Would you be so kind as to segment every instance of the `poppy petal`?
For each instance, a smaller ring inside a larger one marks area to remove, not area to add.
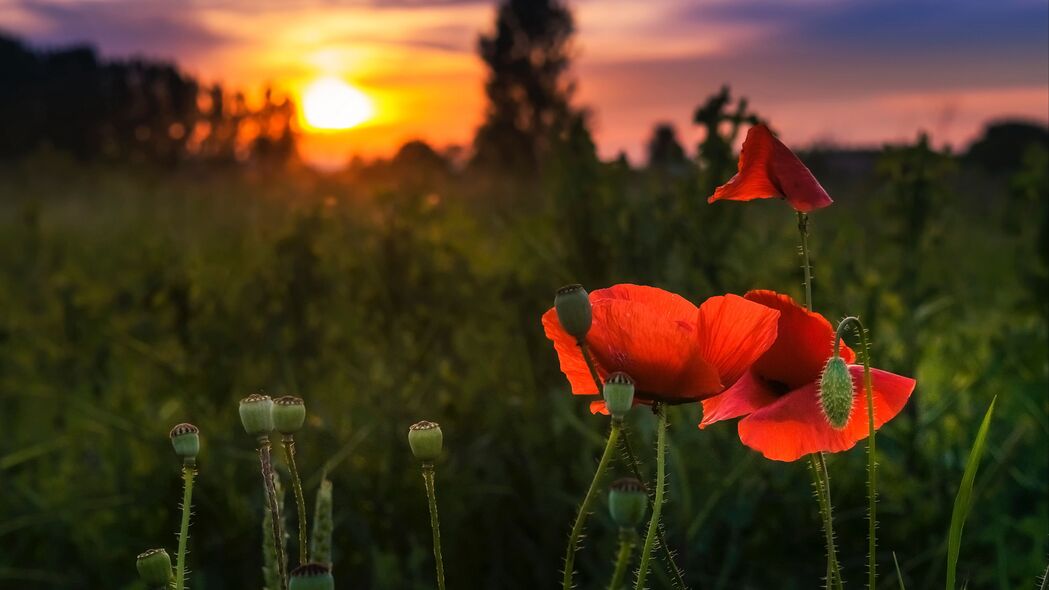
[[[590,401],[589,408],[592,414],[596,414],[609,415],[610,413],[607,408],[605,402],[602,398],[601,400]]]
[[[703,359],[717,368],[722,384],[731,385],[776,341],[778,311],[732,294],[708,298],[700,307],[697,322],[699,334],[699,351]]]
[[[551,308],[542,317],[542,321],[547,338],[553,342],[559,361],[561,370],[567,378],[575,395],[595,395],[599,393],[580,350],[575,338],[568,334],[560,324],[555,309]],[[599,366],[598,368],[599,374],[604,377]]]
[[[716,189],[713,195],[707,199],[709,204],[719,200],[728,200],[747,201],[758,199],[784,197],[770,176],[770,163],[773,156],[775,139],[765,125],[756,125],[749,130],[745,140],[739,157],[737,174],[726,183]]]
[[[809,170],[791,150],[773,135],[766,125],[755,125],[749,130],[741,151],[737,174],[727,183],[717,188],[708,201],[727,200],[746,201],[765,198],[784,198],[798,211],[809,212],[832,204],[832,200]]]
[[[749,414],[776,401],[778,398],[763,380],[755,376],[752,371],[748,371],[723,393],[706,399],[702,401],[703,409],[702,420],[698,428],[703,429],[716,422],[732,419]]]
[[[775,183],[791,206],[796,210],[802,212],[810,212],[830,205],[834,202],[812,173],[790,149],[777,139],[773,138],[774,145],[771,163],[771,173]]]
[[[849,449],[868,435],[868,420],[865,394],[863,388],[863,367],[853,364],[849,369],[854,381],[854,407],[848,422],[842,430],[836,430],[827,423],[819,403],[817,383],[809,383],[785,395],[772,404],[754,412],[740,421],[738,431],[743,444],[762,453],[766,458],[781,461],[794,461],[813,452],[837,452]],[[913,379],[872,368],[872,383],[876,429],[897,415],[906,403],[915,385]]]
[[[671,402],[695,400],[720,390],[721,384],[717,368],[705,361],[698,351],[696,308],[682,299],[652,292],[655,288],[620,290],[617,295],[627,294],[631,297],[607,297],[597,291],[592,299],[593,325],[586,339],[595,360],[604,372],[624,371],[635,380],[637,396]],[[687,317],[681,314],[690,311]]]
[[[832,355],[835,330],[827,319],[819,313],[808,311],[786,295],[767,290],[753,290],[744,295],[746,299],[780,311],[776,342],[755,362],[753,369],[757,374],[765,379],[782,383],[789,389],[794,389],[810,382],[817,381],[828,359]],[[843,343],[839,354],[850,364],[855,361],[855,353]]]

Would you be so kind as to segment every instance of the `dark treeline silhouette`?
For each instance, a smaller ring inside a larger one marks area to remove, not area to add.
[[[101,59],[92,47],[78,46],[50,51],[33,50],[14,38],[0,35],[0,111],[4,118],[4,131],[0,136],[0,158],[18,157],[46,147],[87,159],[107,158],[141,160],[167,164],[190,159],[226,162],[257,160],[285,161],[296,153],[292,125],[294,106],[286,97],[277,101],[271,91],[266,91],[260,107],[250,108],[243,93],[230,93],[219,85],[206,86],[171,64],[143,60],[115,61]]]

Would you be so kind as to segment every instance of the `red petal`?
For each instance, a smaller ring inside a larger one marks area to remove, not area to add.
[[[785,198],[797,211],[808,212],[830,205],[832,200],[808,169],[793,152],[777,139],[765,125],[755,125],[749,130],[740,155],[737,174],[727,183],[718,188],[708,202],[719,200],[733,200],[746,201],[765,198]]]
[[[818,400],[818,384],[809,383],[785,395],[771,405],[756,411],[740,421],[738,429],[741,441],[747,446],[759,451],[768,459],[783,461],[793,461],[813,452],[837,452],[849,449],[868,435],[868,421],[866,398],[863,388],[863,366],[853,365],[849,367],[854,381],[854,407],[848,423],[842,430],[835,430],[826,421]],[[913,379],[872,368],[872,379],[876,429],[897,415],[906,403],[915,385]]]
[[[738,173],[725,184],[716,189],[714,195],[708,198],[709,203],[719,200],[730,200],[747,201],[758,199],[783,197],[770,175],[770,163],[772,158],[775,139],[765,125],[756,125],[749,130],[741,151],[738,163]]]
[[[698,425],[702,429],[716,422],[735,418],[749,414],[776,401],[778,396],[766,385],[762,379],[756,377],[751,371],[747,371],[742,377],[723,393],[702,401],[703,407],[702,422]]]
[[[699,334],[699,352],[707,362],[717,367],[721,382],[726,385],[734,383],[776,340],[778,311],[735,295],[710,297],[700,306],[697,323]]]
[[[592,414],[596,414],[609,415],[610,412],[607,409],[605,401],[603,399],[590,402],[589,408]]]
[[[778,334],[775,342],[754,365],[753,370],[765,379],[782,383],[789,389],[795,389],[807,383],[817,381],[832,351],[835,330],[827,319],[818,313],[808,311],[793,301],[789,296],[766,290],[755,290],[747,293],[744,298],[779,311]],[[840,354],[848,364],[855,361],[855,353],[843,343]]]
[[[543,315],[542,320],[546,336],[552,341],[559,359],[561,370],[569,381],[573,394],[580,395],[595,395],[599,393],[575,339],[564,330],[559,323],[555,309],[551,308]]]
[[[620,285],[611,289],[594,292],[592,297],[593,325],[586,339],[597,363],[607,372],[624,371],[634,379],[638,397],[671,402],[691,401],[719,390],[721,386],[717,369],[706,362],[699,353],[696,326],[697,309],[686,300],[670,293],[653,288],[630,285]]]

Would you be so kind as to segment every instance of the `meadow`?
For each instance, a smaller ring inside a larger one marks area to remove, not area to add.
[[[237,401],[252,392],[301,395],[310,409],[306,428],[298,435],[301,470],[310,499],[324,475],[334,483],[334,563],[340,588],[409,589],[434,587],[430,535],[421,479],[404,435],[421,418],[441,422],[446,448],[437,470],[446,574],[452,588],[537,588],[555,584],[569,524],[593,472],[607,422],[571,395],[540,322],[559,286],[576,281],[592,289],[629,282],[659,286],[698,301],[715,294],[767,287],[801,297],[796,222],[781,202],[706,204],[712,189],[730,176],[736,161],[700,157],[643,166],[597,160],[592,145],[570,145],[546,163],[540,181],[495,176],[407,157],[324,175],[299,166],[181,165],[81,160],[48,150],[0,163],[0,587],[136,588],[134,555],[150,546],[172,545],[182,488],[166,432],[178,421],[199,425],[202,441],[189,555],[193,589],[260,587],[263,500],[252,439],[238,425]],[[917,379],[918,387],[902,414],[878,432],[881,587],[896,588],[893,553],[909,590],[942,587],[948,522],[969,449],[992,396],[998,403],[962,546],[959,576],[972,589],[1034,588],[1049,555],[1049,413],[1046,152],[1036,145],[1004,168],[990,169],[972,156],[935,151],[922,140],[876,152],[817,150],[802,155],[837,203],[811,216],[815,303],[829,319],[859,314],[870,329],[876,365]],[[826,566],[816,507],[804,464],[767,461],[739,443],[733,423],[698,430],[700,407],[670,407],[669,481],[663,520],[690,587],[814,589]],[[858,449],[829,456],[843,576],[855,585],[865,578],[865,453]],[[579,588],[602,587],[614,554],[617,532],[601,502],[576,561]],[[628,417],[646,475],[651,476],[654,419],[647,411]],[[652,569],[653,587],[670,587],[664,571]]]

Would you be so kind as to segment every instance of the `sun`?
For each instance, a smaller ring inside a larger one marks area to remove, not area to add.
[[[302,115],[307,126],[312,129],[326,131],[343,130],[355,127],[371,119],[375,113],[373,102],[365,93],[340,79],[332,77],[317,79],[302,92]]]

